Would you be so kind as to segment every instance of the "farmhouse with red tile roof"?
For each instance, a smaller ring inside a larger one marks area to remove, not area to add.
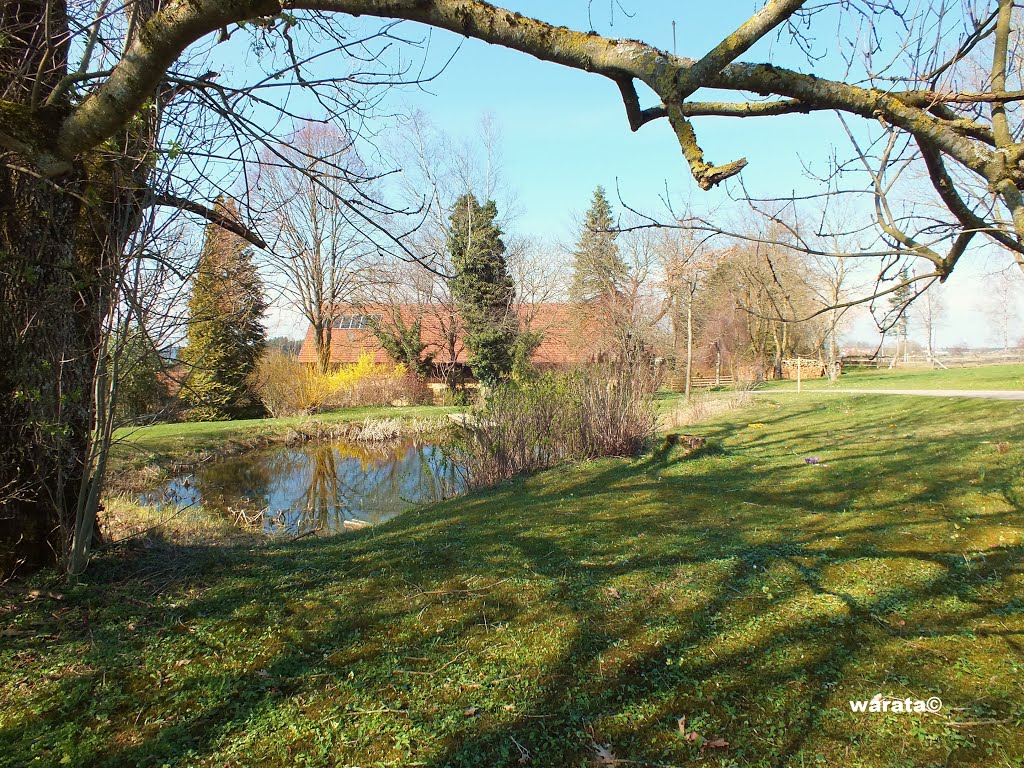
[[[375,320],[385,324],[397,312],[407,327],[420,318],[420,338],[425,347],[424,354],[432,357],[436,364],[444,365],[451,364],[468,365],[469,356],[462,339],[462,324],[458,318],[447,317],[438,305],[403,304],[397,306],[365,304],[346,308],[335,322],[331,336],[331,363],[340,365],[355,363],[365,354],[371,354],[376,363],[394,362],[382,347],[371,326]],[[539,367],[562,367],[590,361],[593,355],[575,340],[578,336],[572,305],[550,303],[517,306],[516,310],[521,325],[541,334],[542,338],[532,357],[533,363]],[[299,361],[312,364],[316,362],[314,331],[310,326],[299,353]],[[454,326],[460,330],[455,334],[454,360],[451,345],[447,344],[448,329]]]

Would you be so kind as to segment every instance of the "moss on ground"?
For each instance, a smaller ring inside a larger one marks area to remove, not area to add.
[[[50,584],[45,574],[6,589],[0,605],[0,765],[174,765],[547,766],[588,765],[600,744],[631,766],[1019,766],[1024,764],[1024,566],[1024,449],[1019,428],[1024,404],[832,395],[766,401],[691,430],[719,449],[685,461],[675,451],[635,460],[605,460],[559,469],[416,511],[374,529],[330,539],[266,545],[230,538],[144,539],[104,554],[75,586]],[[939,714],[853,714],[848,701],[875,696],[943,699]],[[728,748],[682,737],[677,722],[685,715],[687,731],[728,741]]]

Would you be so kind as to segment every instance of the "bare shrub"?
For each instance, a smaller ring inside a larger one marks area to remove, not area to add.
[[[279,417],[306,413],[315,399],[315,393],[311,391],[308,367],[299,362],[296,358],[277,349],[269,349],[260,359],[250,379],[250,387],[263,404],[267,412],[273,417]]]
[[[579,417],[581,441],[578,452],[581,458],[604,456],[628,456],[637,454],[653,434],[657,426],[652,397],[655,386],[654,374],[643,368],[622,367],[615,369],[599,368],[590,370],[570,379],[573,400],[579,404]]]
[[[357,379],[346,385],[333,390],[323,404],[323,409],[353,407],[362,407],[392,405],[407,405],[429,403],[432,399],[432,394],[427,386],[413,374],[408,373],[401,367],[394,371]]]
[[[656,425],[649,378],[633,369],[594,368],[563,375],[549,374],[529,382],[505,382],[492,390],[483,405],[475,409],[467,421],[465,436],[456,448],[460,461],[466,468],[468,484],[472,487],[486,487],[518,475],[554,466],[563,462],[606,456],[625,456],[637,454],[653,435]]]

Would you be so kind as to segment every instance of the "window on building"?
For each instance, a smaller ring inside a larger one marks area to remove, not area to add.
[[[334,329],[353,330],[363,330],[369,328],[375,323],[380,321],[382,316],[377,313],[372,315],[345,315],[336,319],[334,325]]]

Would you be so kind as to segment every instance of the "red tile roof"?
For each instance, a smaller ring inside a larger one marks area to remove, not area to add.
[[[532,358],[534,363],[542,365],[560,365],[576,363],[590,358],[590,354],[575,342],[573,310],[569,304],[538,304],[520,306],[515,309],[522,323],[528,318],[530,330],[542,333],[542,339]],[[452,362],[445,340],[446,319],[438,305],[403,304],[397,307],[404,324],[411,325],[417,316],[421,317],[421,340],[426,346],[425,353],[432,354],[438,363]],[[391,361],[371,329],[344,329],[334,328],[331,335],[331,362],[338,364],[356,363],[363,354],[372,354],[375,362],[384,363]],[[344,307],[343,314],[383,315],[385,325],[389,316],[393,316],[396,307],[379,305]],[[316,359],[313,327],[309,326],[299,354],[299,361],[312,364]],[[459,333],[454,363],[466,363],[469,357]],[[456,318],[460,328],[462,322]]]

